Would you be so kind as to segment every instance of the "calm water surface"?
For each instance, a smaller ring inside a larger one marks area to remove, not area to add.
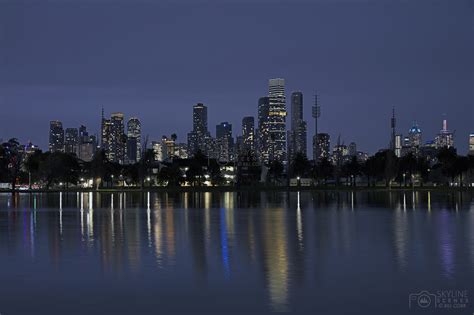
[[[284,312],[326,314],[474,314],[474,198],[472,193],[414,192],[358,192],[186,193],[90,193],[0,194],[0,311],[1,315],[20,314],[110,314],[223,313],[227,311],[238,313],[255,313]],[[466,290],[470,299],[466,307],[449,309],[409,307],[409,295],[424,290],[432,293],[441,290]]]

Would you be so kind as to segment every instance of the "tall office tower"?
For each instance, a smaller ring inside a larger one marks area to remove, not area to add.
[[[269,114],[268,118],[270,141],[270,150],[269,159],[270,161],[275,160],[282,162],[287,162],[286,133],[286,117],[287,113],[286,108],[285,85],[284,79],[278,78],[269,80]]]
[[[209,153],[210,140],[211,136],[208,130],[207,107],[201,103],[199,103],[193,106],[193,129],[188,135],[188,147],[191,155],[197,154],[195,153],[199,151],[205,154]]]
[[[416,122],[413,122],[413,125],[409,130],[408,136],[409,140],[410,148],[411,152],[412,152],[417,155],[420,154],[421,150],[422,142],[422,132],[420,128],[418,126]]]
[[[78,129],[76,128],[66,128],[65,135],[65,152],[78,155],[79,136]]]
[[[255,134],[254,117],[252,116],[247,116],[242,119],[242,150],[249,152],[255,153]]]
[[[470,134],[469,137],[469,153],[467,154],[471,155],[474,155],[474,134]]]
[[[164,135],[163,134],[161,141],[162,156],[162,160],[171,160],[175,158],[176,156],[176,141],[177,137],[176,134],[174,134],[170,136],[172,137],[168,137]]]
[[[396,129],[396,123],[395,112],[395,108],[392,109],[391,127],[391,134],[390,145],[390,149],[395,152],[395,147]]]
[[[141,121],[137,118],[133,117],[128,120],[127,125],[127,157],[128,163],[135,163],[140,161],[141,155]]]
[[[269,150],[270,144],[269,137],[269,118],[268,120],[269,114],[269,97],[260,97],[258,103],[258,120],[257,137],[257,141],[258,157],[260,161],[265,162],[269,162]]]
[[[319,155],[315,157],[315,161],[316,160],[324,158],[329,158],[330,152],[330,138],[329,134],[325,133],[317,133],[316,145],[318,149],[318,153]]]
[[[49,151],[52,152],[64,152],[64,130],[62,124],[62,122],[58,121],[50,121],[49,136]]]
[[[403,135],[399,134],[395,136],[395,154],[397,157],[401,157],[402,155],[402,136]]]
[[[217,156],[218,160],[224,162],[228,162],[232,160],[233,156],[233,148],[234,146],[232,132],[232,124],[227,122],[223,122],[216,126],[216,144]]]
[[[161,142],[153,141],[152,142],[152,148],[154,155],[154,160],[156,161],[160,161],[160,162],[164,160],[163,157],[163,146]]]
[[[445,147],[449,148],[454,146],[454,136],[452,132],[448,130],[447,125],[447,121],[445,118],[443,121],[443,126],[439,133],[435,139],[436,148],[440,149],[441,148]]]
[[[355,142],[351,142],[348,147],[348,154],[350,157],[354,157],[357,156],[357,147]]]
[[[307,157],[306,140],[307,135],[306,128],[307,128],[306,123],[303,119],[303,94],[300,92],[293,92],[291,96],[291,121],[290,128],[291,128],[288,132],[288,156],[290,163],[295,158],[296,154],[300,153]]]
[[[321,155],[321,151],[319,146],[318,145],[318,119],[319,119],[321,115],[321,111],[318,99],[318,97],[317,93],[315,93],[314,98],[314,103],[312,109],[312,117],[314,118],[315,122],[315,132],[313,138],[313,158],[316,162]]]
[[[109,151],[107,155],[108,155],[109,161],[118,163],[123,164],[125,161],[125,153],[126,137],[124,133],[124,114],[119,112],[111,114],[110,125],[109,147]]]

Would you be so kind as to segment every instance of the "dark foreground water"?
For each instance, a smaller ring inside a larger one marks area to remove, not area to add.
[[[474,201],[472,193],[412,192],[361,192],[194,193],[102,193],[0,194],[0,311],[2,315],[27,314],[164,314],[173,312],[222,314],[226,312],[247,313],[285,312],[326,314],[474,314]]]

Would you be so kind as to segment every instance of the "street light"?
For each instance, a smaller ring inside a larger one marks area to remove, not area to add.
[[[300,184],[300,178],[301,180],[300,176],[297,176],[297,185],[299,188]]]

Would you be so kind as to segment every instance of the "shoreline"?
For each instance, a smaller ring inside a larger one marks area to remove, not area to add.
[[[298,187],[294,186],[268,186],[264,187],[256,186],[244,186],[240,187],[228,186],[222,186],[220,187],[151,187],[142,189],[140,188],[117,188],[87,189],[79,189],[75,188],[67,189],[59,189],[19,190],[0,190],[0,193],[52,193],[65,192],[69,193],[88,192],[108,193],[121,192],[174,192],[260,192],[283,192],[312,191],[318,192],[321,191],[334,191],[338,192],[351,191],[376,191],[380,192],[411,191],[424,191],[457,192],[474,192],[474,187],[453,187],[439,186],[393,187],[380,186],[376,187],[358,186],[354,187],[318,186],[302,186]]]

